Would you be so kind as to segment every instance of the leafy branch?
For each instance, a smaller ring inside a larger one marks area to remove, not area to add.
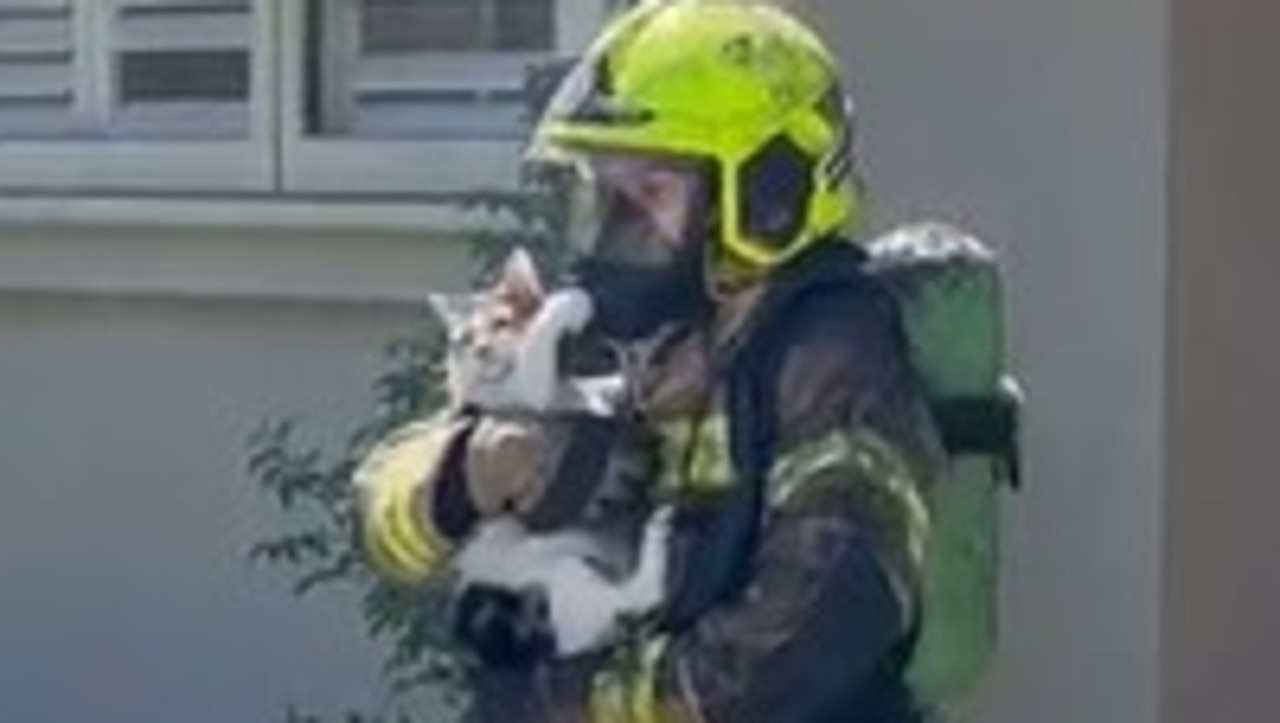
[[[341,586],[357,591],[365,633],[386,648],[382,671],[389,695],[387,710],[371,714],[349,711],[336,720],[345,723],[419,723],[423,711],[409,712],[412,696],[425,691],[455,714],[464,708],[468,692],[463,667],[443,628],[445,596],[439,585],[410,590],[380,579],[364,561],[357,538],[357,503],[351,479],[354,470],[375,443],[393,429],[430,413],[443,404],[443,338],[436,324],[425,324],[412,336],[391,341],[384,347],[385,370],[373,380],[372,389],[376,401],[374,417],[352,431],[339,449],[329,450],[307,443],[296,420],[274,419],[263,423],[248,440],[245,469],[250,480],[279,509],[283,532],[251,544],[246,554],[251,563],[286,571],[292,578],[292,594],[302,598]],[[564,268],[568,251],[562,241],[567,224],[564,180],[549,172],[530,168],[523,171],[518,189],[467,191],[450,195],[455,203],[502,222],[471,232],[469,239],[478,283],[485,283],[500,261],[516,246],[526,247],[544,272]],[[526,86],[528,116],[534,116],[567,66],[564,61],[531,69]],[[291,708],[285,712],[286,723],[326,723],[325,718]],[[441,721],[438,710],[431,721]]]

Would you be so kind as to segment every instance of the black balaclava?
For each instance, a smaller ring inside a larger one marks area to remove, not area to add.
[[[597,232],[600,236],[591,244],[593,251],[580,258],[573,266],[574,278],[594,300],[595,308],[591,329],[608,339],[626,342],[646,338],[668,324],[696,319],[710,309],[711,301],[706,286],[706,252],[711,225],[704,189],[702,196],[694,201],[685,224],[682,242],[673,245],[661,240],[649,219],[638,206],[618,193],[611,193]],[[654,253],[655,249],[670,249],[669,253]]]

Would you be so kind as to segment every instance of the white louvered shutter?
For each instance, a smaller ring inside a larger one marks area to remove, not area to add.
[[[337,28],[329,31],[329,41],[340,48],[330,56],[329,76],[333,82],[327,90],[328,131],[367,137],[506,138],[520,134],[523,121],[522,90],[525,66],[550,52],[554,44],[555,0],[338,0],[338,11],[327,16]]]
[[[110,0],[112,9],[109,19],[112,101],[108,131],[114,135],[153,137],[205,138],[242,137],[249,132],[253,47],[253,4],[248,0]]]
[[[0,139],[66,135],[74,130],[77,95],[75,77],[76,53],[73,29],[71,0],[0,0]]]

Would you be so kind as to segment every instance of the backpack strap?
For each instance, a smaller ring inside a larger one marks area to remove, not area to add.
[[[1021,457],[1019,449],[1020,415],[1022,395],[1012,378],[1006,378],[997,392],[990,395],[951,396],[930,399],[930,407],[939,429],[943,445],[950,456],[972,454],[989,455],[1002,461],[1005,466],[1005,476],[1011,488],[1018,490],[1022,487]]]
[[[739,344],[721,354],[716,361],[716,374],[723,391],[722,401],[728,422],[729,452],[735,476],[734,484],[710,506],[683,512],[684,526],[694,529],[694,543],[685,561],[685,569],[698,571],[684,575],[667,609],[666,622],[671,629],[679,629],[693,623],[710,607],[741,592],[749,581],[751,565],[762,531],[769,472],[774,460],[778,436],[776,398],[777,384],[787,349],[785,339],[792,332],[787,312],[802,298],[833,286],[870,281],[860,268],[867,257],[864,251],[851,243],[833,241],[796,260],[771,286]]]

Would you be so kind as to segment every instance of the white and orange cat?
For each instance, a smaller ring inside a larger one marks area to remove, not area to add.
[[[490,666],[534,666],[544,659],[570,657],[602,648],[618,637],[626,621],[653,613],[665,599],[672,512],[662,507],[646,519],[630,573],[615,579],[602,571],[616,566],[618,538],[582,528],[533,533],[514,514],[483,521],[454,558],[453,566],[458,575],[452,624],[455,635]],[[581,331],[590,320],[591,302],[584,292],[572,288],[545,292],[531,258],[519,249],[509,258],[498,282],[489,290],[461,296],[433,295],[432,302],[448,329],[447,375],[452,405],[493,413],[517,410],[535,414],[575,411],[612,416],[624,382],[619,376],[592,379],[560,377],[557,353],[565,336]]]
[[[516,249],[509,257],[495,286],[485,291],[459,295],[433,294],[429,299],[448,331],[447,383],[452,404],[492,411],[584,411],[610,417],[622,388],[621,376],[561,379],[558,355],[564,337],[582,332],[591,319],[592,303],[585,291],[572,287],[546,292],[530,255],[522,249]]]

